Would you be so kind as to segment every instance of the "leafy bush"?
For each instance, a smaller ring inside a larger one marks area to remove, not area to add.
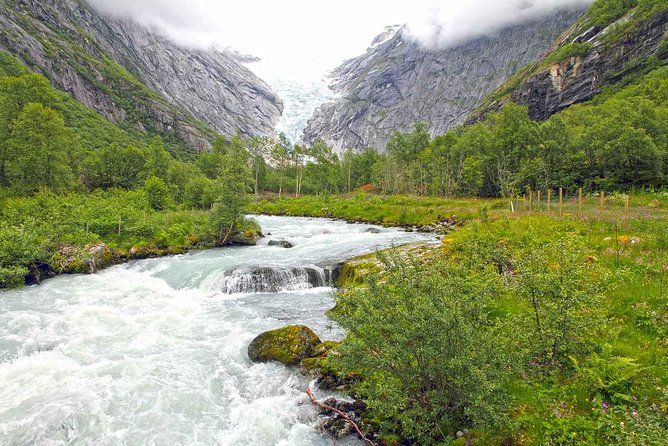
[[[396,258],[381,258],[387,273],[381,282],[370,280],[367,287],[347,299],[347,310],[336,317],[348,331],[348,336],[339,349],[341,356],[335,359],[337,367],[354,371],[364,378],[358,389],[372,409],[394,421],[400,426],[402,436],[427,445],[444,439],[459,429],[470,425],[496,427],[504,424],[510,402],[505,385],[518,361],[518,349],[511,346],[510,337],[504,334],[506,327],[489,316],[489,307],[499,288],[497,276],[491,269],[477,271],[444,262],[428,267],[407,263]]]
[[[534,337],[531,344],[535,346],[536,359],[542,364],[551,365],[567,365],[570,355],[582,354],[587,352],[591,346],[592,336],[603,322],[599,309],[601,296],[606,278],[596,266],[594,262],[588,262],[582,245],[570,239],[560,239],[540,247],[532,247],[526,251],[516,261],[518,275],[517,292],[530,306]]]

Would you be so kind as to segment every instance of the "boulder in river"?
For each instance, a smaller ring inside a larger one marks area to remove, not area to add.
[[[294,246],[295,245],[291,242],[286,240],[271,240],[268,245],[271,246],[278,246],[284,248],[293,248]]]
[[[381,233],[382,232],[379,228],[371,227],[365,230],[366,233],[377,234]]]
[[[318,336],[308,327],[301,325],[293,325],[265,332],[256,337],[250,344],[248,348],[248,354],[250,359],[255,362],[259,362],[278,361],[285,365],[290,366],[298,365],[301,361],[314,355],[314,350],[321,342]]]
[[[229,244],[233,245],[248,246],[253,246],[257,245],[258,234],[251,231],[244,231],[246,232],[241,232],[234,235],[229,239]]]

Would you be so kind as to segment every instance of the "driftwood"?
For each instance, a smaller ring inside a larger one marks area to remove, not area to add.
[[[306,387],[306,392],[310,399],[313,404],[322,409],[327,410],[333,412],[337,414],[346,420],[351,423],[351,424],[357,432],[361,439],[366,443],[372,446],[376,445],[364,435],[357,424],[344,412],[336,408],[322,403],[316,400],[310,388]]]

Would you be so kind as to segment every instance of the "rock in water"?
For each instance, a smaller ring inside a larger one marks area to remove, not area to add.
[[[271,240],[268,245],[271,246],[277,246],[285,248],[293,248],[294,244],[289,241],[285,240]]]
[[[278,361],[285,365],[290,366],[298,365],[302,360],[312,356],[314,354],[314,350],[321,342],[318,336],[308,327],[301,325],[293,325],[265,332],[256,337],[250,344],[248,348],[248,355],[251,360],[255,362],[259,362]]]

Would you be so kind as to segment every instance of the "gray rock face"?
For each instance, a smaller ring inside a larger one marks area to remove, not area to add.
[[[244,67],[236,55],[218,51],[203,51],[184,48],[132,22],[103,17],[82,0],[0,0],[0,48],[17,56],[30,68],[47,76],[56,87],[70,93],[78,100],[112,121],[142,129],[173,133],[199,150],[208,147],[214,130],[225,135],[233,135],[238,129],[246,136],[272,135],[282,112],[282,102],[269,86]]]
[[[559,34],[581,15],[582,10],[558,13],[533,23],[509,28],[492,37],[485,37],[450,49],[431,51],[405,37],[402,28],[397,27],[388,29],[378,37],[364,55],[347,61],[333,72],[336,79],[331,87],[340,97],[337,101],[324,104],[314,114],[305,132],[304,141],[311,144],[320,137],[339,151],[349,148],[358,149],[370,146],[383,150],[392,133],[397,130],[408,131],[416,121],[425,121],[432,135],[441,134],[453,127],[462,124],[470,113],[478,107],[485,96],[519,69],[541,56]]]
[[[668,34],[668,8],[655,16],[650,20],[627,35],[611,44],[604,43],[603,38],[615,25],[602,29],[589,28],[583,29],[576,27],[561,44],[590,42],[593,46],[584,57],[570,57],[562,61],[550,65],[526,79],[512,92],[512,101],[528,106],[531,119],[544,120],[561,110],[577,103],[589,100],[601,91],[604,86],[614,83],[629,73],[643,68],[643,63],[655,56],[660,65],[665,65],[668,61],[668,45],[661,45]],[[642,63],[628,63],[633,61]]]

